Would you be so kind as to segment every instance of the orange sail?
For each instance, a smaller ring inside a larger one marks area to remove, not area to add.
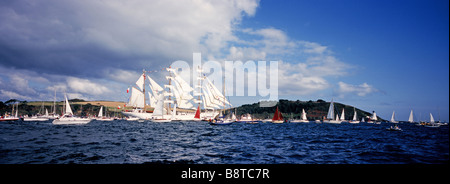
[[[196,119],[200,119],[200,106],[198,106],[196,113],[194,117]]]
[[[279,112],[278,107],[278,105],[273,118],[272,121],[278,121],[283,120],[283,118],[281,112]]]

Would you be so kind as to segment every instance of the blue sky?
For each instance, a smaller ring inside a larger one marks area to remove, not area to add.
[[[367,111],[376,111],[379,116],[388,119],[395,109],[398,120],[406,120],[412,108],[417,117],[427,121],[431,112],[436,119],[449,120],[449,2],[444,0],[390,0],[317,0],[299,1],[245,0],[213,1],[203,0],[181,1],[156,0],[152,1],[127,1],[113,0],[104,2],[79,0],[73,1],[44,0],[36,1],[0,1],[0,43],[0,100],[5,101],[11,98],[23,100],[53,100],[53,90],[58,90],[58,98],[62,98],[62,92],[67,92],[70,98],[81,98],[89,100],[106,100],[127,101],[126,89],[134,84],[143,69],[152,70],[164,68],[177,60],[192,61],[193,52],[202,52],[202,60],[279,61],[279,98],[295,100],[331,100],[355,106]],[[230,96],[233,106],[256,102],[263,97],[242,97]],[[160,84],[165,82],[163,72],[151,74]]]
[[[306,40],[324,45],[330,48],[336,58],[352,66],[347,75],[336,78],[329,78],[329,83],[342,81],[349,84],[360,84],[367,82],[379,91],[363,96],[346,96],[342,98],[331,89],[324,90],[324,96],[307,95],[303,96],[285,96],[290,99],[312,99],[321,98],[329,101],[332,97],[337,101],[357,106],[367,111],[375,110],[382,118],[389,118],[391,113],[395,110],[398,118],[403,120],[407,119],[410,109],[414,109],[417,113],[417,119],[422,113],[422,120],[428,120],[430,111],[436,118],[439,112],[442,119],[448,120],[449,92],[448,80],[449,72],[448,1],[344,1],[321,0],[317,1],[292,1],[281,3],[277,1],[261,1],[256,16],[243,20],[242,27],[273,27],[284,31],[290,38],[298,40]]]

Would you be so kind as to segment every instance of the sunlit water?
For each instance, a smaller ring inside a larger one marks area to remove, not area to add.
[[[132,122],[118,120],[111,122],[105,122],[93,121],[85,125],[54,125],[49,122],[0,122],[0,163],[5,164],[39,163],[50,164],[56,164],[77,163],[81,164],[140,163],[183,163],[206,164],[278,164],[282,163],[305,164],[321,164],[336,163],[340,164],[403,163],[449,163],[449,131],[448,126],[442,126],[438,128],[429,128],[406,123],[398,125],[404,130],[399,132],[385,130],[393,124],[383,123],[379,125],[362,123],[358,124],[317,124],[313,123],[301,124],[279,124],[265,123],[253,124],[237,123],[227,126],[212,126],[205,122],[174,122],[168,123]]]

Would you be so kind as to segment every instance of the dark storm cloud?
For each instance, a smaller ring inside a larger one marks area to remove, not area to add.
[[[72,91],[79,96],[89,96],[89,89],[94,90],[93,86],[103,89],[112,89],[100,91],[119,91],[126,85],[133,84],[142,69],[153,70],[169,66],[173,61],[180,60],[191,61],[193,52],[203,52],[205,57],[217,55],[227,46],[226,42],[235,39],[232,33],[233,25],[239,22],[244,14],[253,15],[258,5],[256,0],[242,1],[181,1],[155,0],[150,1],[142,0],[128,1],[116,0],[102,1],[80,0],[41,0],[37,1],[14,0],[10,1],[0,1],[0,71],[12,71],[8,74],[0,73],[0,84],[11,84],[17,81],[21,82],[23,86],[36,90],[26,93],[17,88],[1,89],[0,98],[21,97],[32,99],[46,90],[58,89]],[[21,73],[24,80],[19,81],[9,75]],[[44,76],[48,81],[34,80],[34,75]]]
[[[143,62],[149,59],[160,61],[166,59],[163,55],[154,54],[150,55],[141,50],[136,52],[131,48],[127,48],[126,42],[120,41],[124,38],[113,38],[115,25],[108,28],[102,27],[95,27],[94,23],[105,24],[110,23],[101,22],[108,14],[102,15],[102,8],[96,12],[92,12],[89,7],[79,8],[84,5],[68,1],[40,1],[36,2],[22,1],[9,1],[1,3],[0,14],[0,20],[1,24],[0,31],[1,36],[0,41],[0,65],[7,68],[28,69],[42,73],[83,77],[99,77],[103,70],[109,68],[119,68],[127,70],[136,70],[145,66],[158,65],[156,62]],[[112,16],[109,20],[113,25],[116,20]],[[120,46],[120,48],[113,46],[112,42]],[[127,35],[131,37],[138,35]]]

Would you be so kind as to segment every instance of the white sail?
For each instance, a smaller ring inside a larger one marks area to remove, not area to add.
[[[342,113],[340,119],[341,120],[345,120],[345,114],[344,109],[343,107]]]
[[[213,102],[214,98],[213,100],[211,96],[210,95],[210,90],[209,92],[208,88],[203,88],[203,92],[204,108],[207,109],[219,109],[220,107],[214,103]]]
[[[189,94],[193,90],[186,81],[185,81],[179,76],[175,73],[172,73],[176,76],[174,77],[173,78],[172,85],[169,89],[173,90],[176,100],[176,102],[179,108],[190,109],[197,109],[192,105],[191,101],[193,100],[193,96]]]
[[[431,113],[430,114],[430,123],[435,123],[435,121]]]
[[[373,115],[371,119],[372,120],[376,121],[377,119],[377,117],[376,112],[373,112]]]
[[[65,96],[65,106],[66,106],[65,110],[65,114],[68,115],[73,115],[73,112],[72,111],[66,95]]]
[[[327,119],[333,119],[334,117],[334,104],[333,99],[330,104],[329,109],[327,115]]]
[[[395,111],[393,111],[391,118],[390,122],[391,121],[392,122],[396,122],[395,119]]]
[[[174,106],[172,114],[171,119],[174,120],[176,115],[177,104],[174,104]]]
[[[193,88],[184,80],[176,73],[174,71],[173,75],[174,73],[174,79],[177,83],[178,84],[177,88],[178,86],[182,91],[186,93],[191,93],[189,92],[193,91]]]
[[[130,101],[129,99],[128,106],[143,108],[144,106],[144,93],[136,88],[134,87],[132,87]]]
[[[154,106],[153,116],[162,116],[164,113],[163,109],[165,108],[163,107],[164,103],[163,96],[161,95],[157,97],[155,97],[157,101],[155,107]]]
[[[151,78],[148,75],[147,77],[150,83],[151,84],[149,84],[153,94],[155,95],[153,96],[155,96],[165,90]]]
[[[150,106],[153,107],[155,107],[157,102],[156,98],[149,92],[148,93],[150,102]]]
[[[414,122],[413,117],[413,110],[411,110],[409,117],[408,122],[413,123]]]
[[[302,120],[307,120],[306,113],[304,109],[302,109]]]
[[[103,106],[101,106],[98,116],[99,117],[103,117]]]
[[[206,77],[207,83],[207,88],[208,86],[211,93],[211,96],[216,100],[220,102],[218,103],[216,104],[222,106],[223,106],[224,102],[227,106],[228,105],[232,106],[230,102],[229,103],[225,96],[221,93],[213,83]]]
[[[353,119],[353,121],[357,121],[357,113],[354,107],[354,113],[352,121]]]
[[[144,88],[144,83],[145,79],[144,75],[145,74],[141,75],[139,79],[136,81],[136,85],[140,88],[141,92]]]

